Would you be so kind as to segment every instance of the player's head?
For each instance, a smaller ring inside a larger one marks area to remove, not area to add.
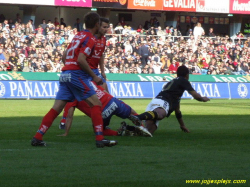
[[[189,69],[185,66],[179,66],[177,70],[177,77],[183,77],[187,79],[189,79]]]
[[[97,32],[100,26],[100,18],[99,14],[98,14],[94,12],[90,12],[86,14],[85,13],[84,20],[84,21],[86,29],[93,29]]]
[[[100,27],[98,33],[99,34],[102,36],[103,36],[107,33],[109,26],[109,20],[106,18],[101,17],[100,20]]]

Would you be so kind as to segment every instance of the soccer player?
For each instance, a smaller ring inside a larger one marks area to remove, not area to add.
[[[185,132],[190,132],[186,127],[184,123],[182,118],[182,114],[180,110],[180,103],[181,97],[185,90],[194,97],[197,101],[206,102],[210,100],[209,98],[203,97],[194,90],[191,85],[189,81],[189,69],[185,66],[180,66],[177,70],[177,77],[169,82],[165,85],[160,93],[151,101],[147,107],[146,112],[136,116],[132,114],[130,118],[134,124],[141,124],[141,120],[146,120],[145,124],[150,133],[153,134],[157,129],[159,125],[159,121],[166,117],[169,117],[172,112],[175,111],[175,115],[180,125],[180,128]]]
[[[43,140],[43,136],[50,127],[55,119],[61,112],[68,101],[74,101],[75,98],[79,101],[85,100],[91,107],[91,117],[94,130],[96,137],[96,147],[112,146],[118,143],[114,140],[108,140],[104,139],[103,132],[103,123],[101,111],[101,103],[97,96],[95,91],[93,87],[90,83],[89,79],[91,79],[98,84],[102,84],[102,79],[95,75],[89,66],[87,60],[91,58],[94,54],[93,53],[96,40],[94,36],[98,31],[100,26],[100,18],[98,14],[93,12],[90,12],[85,15],[84,19],[85,25],[87,30],[77,33],[64,53],[62,58],[65,65],[62,70],[62,72],[59,81],[60,81],[59,90],[56,97],[55,102],[53,106],[50,110],[44,117],[40,126],[37,132],[33,138],[31,142],[31,146],[46,146],[46,144]]]
[[[92,81],[93,87],[94,87],[98,97],[100,100],[102,104],[102,109],[103,125],[104,123],[103,130],[103,134],[106,136],[115,136],[122,135],[128,131],[134,131],[145,136],[149,136],[152,137],[151,133],[149,133],[147,129],[140,124],[140,125],[135,127],[127,125],[124,122],[122,125],[119,132],[106,128],[109,124],[112,116],[115,115],[124,119],[129,118],[130,114],[137,115],[137,114],[131,107],[120,100],[114,97],[105,91],[104,90],[101,86],[97,85],[93,82]],[[65,107],[64,110],[63,118],[60,123],[65,123],[65,133],[60,136],[67,136],[73,121],[73,116],[75,108],[77,108],[88,116],[90,117],[91,115],[91,109],[85,101],[78,102],[76,99],[74,102],[68,102]]]
[[[103,84],[101,85],[108,93],[108,88],[106,82],[106,76],[104,68],[104,56],[103,54],[105,49],[106,43],[106,39],[104,35],[107,33],[109,26],[109,20],[106,18],[100,18],[100,27],[98,33],[94,36],[96,36],[96,41],[95,45],[94,54],[89,61],[89,66],[98,77],[102,78]],[[101,71],[101,75],[98,69],[98,65],[99,65]]]
[[[106,81],[106,76],[104,68],[104,56],[103,54],[105,49],[106,43],[106,38],[103,36],[107,33],[109,26],[109,20],[106,18],[100,18],[100,27],[97,34],[94,36],[96,37],[95,48],[92,56],[88,60],[89,65],[92,70],[97,76],[101,78],[103,83],[101,86],[108,92],[108,89]],[[65,129],[65,123],[61,121],[59,127],[61,129]],[[98,69],[98,65],[100,67],[101,73],[101,75]]]

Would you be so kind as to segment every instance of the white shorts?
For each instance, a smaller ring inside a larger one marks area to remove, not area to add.
[[[148,104],[148,105],[146,109],[146,111],[152,111],[157,108],[163,108],[165,110],[166,114],[168,114],[169,108],[169,104],[168,102],[161,99],[155,98]],[[156,120],[156,124],[157,128],[159,125],[159,121],[161,120]]]

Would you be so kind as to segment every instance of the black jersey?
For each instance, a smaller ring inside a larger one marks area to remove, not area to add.
[[[178,77],[168,82],[165,86],[164,84],[162,91],[155,97],[164,100],[168,102],[170,106],[169,111],[167,115],[168,116],[179,106],[180,100],[185,90],[190,91],[194,91],[194,90],[189,81],[183,77]]]

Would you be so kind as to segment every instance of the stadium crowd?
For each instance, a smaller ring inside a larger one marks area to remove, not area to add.
[[[139,25],[137,29],[133,29],[121,19],[114,27],[111,22],[107,37],[107,44],[105,52],[105,73],[148,74],[174,74],[179,66],[184,65],[189,68],[190,74],[213,74],[236,75],[246,75],[250,73],[250,36],[244,42],[242,39],[232,40],[227,35],[223,36],[215,35],[212,28],[207,32],[197,37],[195,34],[195,29],[188,28],[185,32],[181,32],[180,27],[175,27],[169,26],[162,28],[156,18],[152,18],[150,21],[146,21],[144,26]],[[16,20],[9,19],[5,19],[0,14],[0,71],[39,72],[60,72],[63,66],[62,60],[62,53],[73,38],[75,34],[83,29],[83,25],[78,17],[74,26],[66,25],[62,17],[60,21],[56,18],[52,21],[43,20],[39,26],[35,27],[32,20],[23,24],[18,14]]]

